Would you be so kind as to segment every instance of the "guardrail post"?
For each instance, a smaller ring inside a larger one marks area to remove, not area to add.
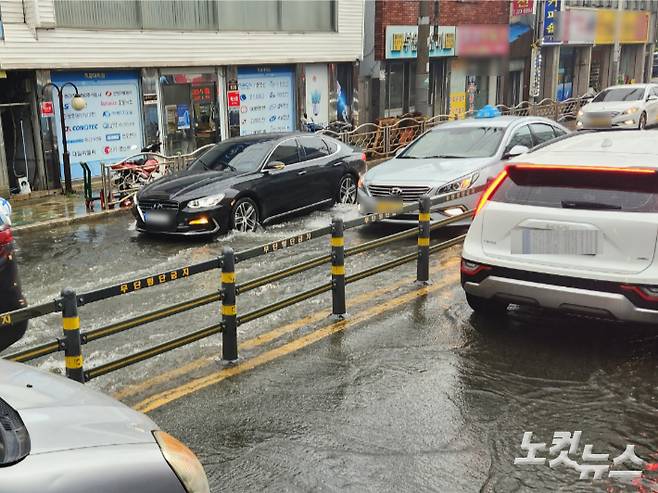
[[[80,322],[77,309],[77,297],[75,291],[69,288],[64,288],[61,293],[62,299],[62,323],[64,335],[66,377],[84,384],[83,359],[81,352],[81,347],[82,343],[80,331]]]
[[[235,261],[234,252],[231,247],[224,247],[223,252],[221,280],[222,288],[222,322],[223,326],[222,337],[222,360],[229,362],[235,362],[238,358],[237,333],[237,321],[235,275]]]
[[[417,271],[417,282],[429,284],[429,256],[430,234],[430,197],[424,196],[419,199],[418,234],[418,248]]]
[[[332,311],[333,315],[340,319],[344,318],[346,313],[345,290],[344,244],[344,231],[343,220],[335,217],[332,221],[331,244],[331,261],[332,291]]]

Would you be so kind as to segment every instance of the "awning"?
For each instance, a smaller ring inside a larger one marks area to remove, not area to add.
[[[524,34],[532,29],[528,25],[520,23],[512,23],[509,28],[509,42],[510,44],[514,42]]]

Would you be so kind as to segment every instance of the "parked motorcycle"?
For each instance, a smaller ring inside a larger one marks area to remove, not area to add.
[[[162,142],[156,142],[142,148],[140,152],[144,153],[143,157],[121,162],[111,166],[114,187],[120,192],[132,192],[144,185],[153,181],[167,174],[167,169],[163,162],[161,162],[156,154],[160,154]]]

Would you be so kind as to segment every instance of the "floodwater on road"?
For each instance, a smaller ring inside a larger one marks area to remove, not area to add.
[[[610,453],[608,465],[632,443],[641,459],[658,463],[658,332],[650,327],[626,326],[521,309],[512,310],[507,317],[493,319],[472,315],[458,283],[459,246],[433,256],[433,281],[426,294],[386,308],[388,304],[419,289],[404,279],[415,277],[413,263],[348,286],[348,299],[361,298],[360,305],[350,308],[345,327],[305,347],[252,370],[157,407],[148,413],[159,425],[187,443],[199,455],[208,474],[212,491],[435,491],[439,492],[592,491],[658,491],[650,477],[636,485],[606,477],[596,482],[578,479],[579,473],[565,466],[514,465],[514,458],[527,455],[521,448],[523,432],[533,431],[533,442],[545,442],[550,447],[555,431],[582,431],[578,453],[570,457],[583,465],[583,446],[591,443],[594,453]],[[117,216],[99,223],[17,236],[18,258],[25,293],[32,304],[52,299],[65,284],[81,292],[212,258],[228,244],[237,251],[327,225],[332,215],[356,217],[355,208],[339,207],[279,224],[255,234],[233,234],[208,242],[170,241],[138,236],[128,216]],[[211,272],[80,308],[83,331],[219,289],[219,272]],[[87,369],[219,321],[219,307],[216,303],[83,346]],[[204,357],[219,357],[222,337],[213,337],[89,382],[92,387],[114,392]],[[327,237],[237,264],[238,283],[330,251]],[[244,312],[328,281],[328,265],[239,296],[238,311]],[[244,340],[331,307],[328,294],[239,327],[239,340]],[[348,274],[415,250],[414,238],[346,259]],[[53,315],[32,321],[26,338],[4,354],[60,336],[60,317]],[[347,231],[346,248],[398,230],[388,225]],[[63,354],[56,354],[33,363],[45,369],[62,369]],[[301,325],[299,331],[307,335],[331,322],[324,317]],[[189,378],[197,378],[222,367],[215,362],[190,372]],[[452,229],[435,236],[434,241],[451,237],[460,231]],[[247,360],[261,349],[253,348],[240,353]],[[282,340],[293,343],[300,334],[291,332]],[[142,398],[124,393],[128,405]],[[546,452],[537,457],[555,458]]]

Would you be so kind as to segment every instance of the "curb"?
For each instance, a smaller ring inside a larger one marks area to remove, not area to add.
[[[18,233],[31,232],[61,226],[93,222],[121,212],[129,212],[131,208],[126,207],[122,208],[114,209],[67,218],[60,218],[29,224],[12,227],[13,233]]]

